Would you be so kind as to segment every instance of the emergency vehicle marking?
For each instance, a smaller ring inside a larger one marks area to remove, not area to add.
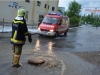
[[[54,28],[54,26],[46,25],[40,25],[46,27]]]

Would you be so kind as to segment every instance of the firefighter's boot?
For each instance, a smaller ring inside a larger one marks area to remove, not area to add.
[[[20,56],[21,55],[15,55],[14,53],[13,62],[13,67],[20,67],[22,65],[19,64]]]
[[[12,64],[14,64],[14,52],[12,55]]]

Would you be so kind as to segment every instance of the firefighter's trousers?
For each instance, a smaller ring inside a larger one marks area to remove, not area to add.
[[[19,65],[20,56],[22,52],[22,46],[14,45],[13,45],[12,49],[13,47],[13,55],[12,64],[15,65]]]

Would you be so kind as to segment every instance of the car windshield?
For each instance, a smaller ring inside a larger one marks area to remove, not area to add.
[[[58,18],[51,17],[47,17],[47,15],[43,20],[42,22],[44,23],[51,24],[56,24],[58,20]]]

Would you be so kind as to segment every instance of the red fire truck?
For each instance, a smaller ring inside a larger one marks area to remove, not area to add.
[[[39,35],[45,35],[50,36],[54,36],[55,38],[60,34],[64,33],[64,36],[66,36],[70,25],[69,22],[69,17],[67,16],[61,15],[63,14],[56,13],[52,12],[54,13],[49,13],[45,16],[43,20],[40,24],[38,28],[39,32]]]

